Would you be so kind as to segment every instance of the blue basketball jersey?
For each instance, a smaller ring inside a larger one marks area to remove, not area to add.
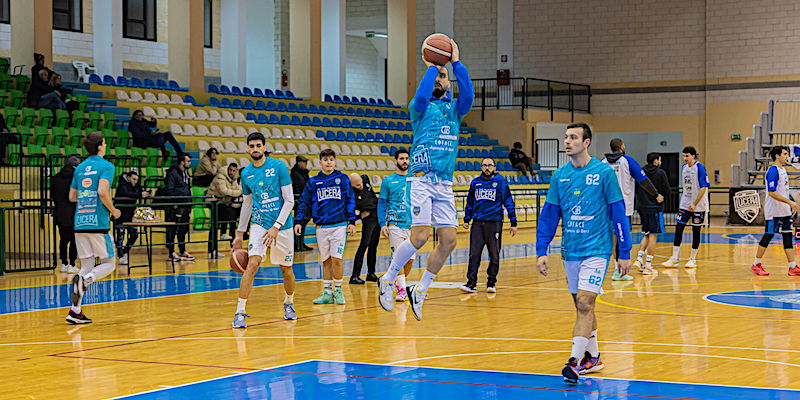
[[[99,180],[106,180],[111,186],[115,169],[111,163],[98,156],[91,156],[82,162],[76,167],[70,188],[77,190],[77,202],[75,216],[75,231],[110,231],[109,211],[100,199],[98,192]]]
[[[257,168],[252,163],[245,167],[241,174],[242,191],[244,195],[252,194],[253,202],[252,222],[266,229],[271,229],[276,222],[284,203],[281,188],[287,185],[292,185],[290,174],[285,164],[273,158],[267,157],[263,165]],[[292,229],[294,225],[292,216],[290,213],[280,230]]]
[[[407,181],[407,175],[399,175],[395,173],[385,178],[381,183],[378,207],[378,217],[380,226],[395,226],[402,229],[410,229],[411,218],[408,214],[408,209],[405,201]]]

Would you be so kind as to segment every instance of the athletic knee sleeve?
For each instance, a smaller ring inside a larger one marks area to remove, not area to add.
[[[759,246],[766,248],[768,247],[774,236],[773,234],[764,234],[761,239],[759,243]]]
[[[674,246],[680,246],[682,241],[682,236],[686,225],[679,222],[676,226],[674,241]]]
[[[701,236],[701,227],[699,226],[692,226],[693,235],[693,239],[692,248],[694,249],[698,249],[699,247]]]
[[[794,238],[792,233],[788,232],[784,232],[783,234],[782,232],[784,249],[790,249],[794,247]]]

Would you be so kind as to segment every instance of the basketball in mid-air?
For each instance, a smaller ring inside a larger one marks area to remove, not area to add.
[[[249,259],[247,250],[238,249],[231,254],[230,261],[230,266],[233,271],[240,274],[243,274],[247,267],[248,261]]]
[[[439,33],[434,33],[426,38],[423,42],[422,49],[424,59],[436,65],[442,66],[446,64],[451,60],[452,50],[451,39],[446,35]]]

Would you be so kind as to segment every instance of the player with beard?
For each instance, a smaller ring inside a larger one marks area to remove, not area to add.
[[[409,162],[409,152],[405,149],[398,149],[395,154],[396,172],[384,179],[381,184],[378,202],[378,218],[382,236],[388,239],[393,256],[397,247],[411,236],[411,221],[406,204],[407,178]],[[395,300],[399,302],[405,302],[407,298],[406,283],[406,277],[412,269],[413,259],[409,259],[403,267],[402,273],[398,274],[395,281],[397,292]]]

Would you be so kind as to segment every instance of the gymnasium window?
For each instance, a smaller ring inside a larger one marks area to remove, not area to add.
[[[123,0],[123,37],[133,39],[156,41],[156,0]]]
[[[53,29],[78,32],[83,32],[82,19],[82,0],[53,0]]]
[[[0,0],[0,23],[10,24],[10,15],[9,6],[10,0]]]
[[[212,34],[213,8],[212,0],[204,0],[204,46],[207,48],[213,48]]]

